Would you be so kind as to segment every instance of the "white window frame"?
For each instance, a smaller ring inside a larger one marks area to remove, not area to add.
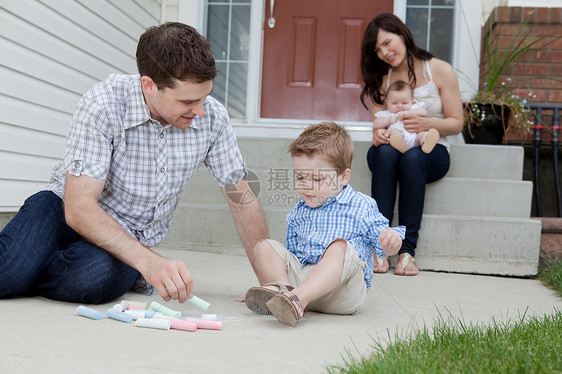
[[[453,50],[451,64],[456,72],[462,99],[465,101],[469,100],[478,88],[479,78],[480,48],[482,7],[482,0],[455,0]],[[394,12],[401,20],[405,21],[406,15],[407,0],[395,1],[394,8]]]

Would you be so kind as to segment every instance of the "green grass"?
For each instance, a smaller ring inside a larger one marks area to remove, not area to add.
[[[489,373],[562,373],[562,311],[557,311],[552,315],[546,315],[540,318],[534,317],[527,318],[523,316],[519,321],[512,323],[501,323],[495,322],[490,326],[467,325],[460,321],[439,319],[431,331],[425,327],[409,339],[396,338],[394,342],[383,348],[378,342],[375,346],[375,353],[370,357],[357,359],[350,356],[343,366],[329,368],[328,373]]]
[[[460,319],[439,317],[432,329],[425,327],[408,337],[395,336],[387,346],[375,341],[374,354],[365,358],[356,358],[349,354],[343,366],[333,366],[328,368],[329,373],[467,373],[562,373],[562,311],[556,309],[553,314],[540,317],[529,317],[523,316],[515,322],[498,322],[494,320],[491,325],[468,325]],[[550,264],[540,272],[539,279],[546,283],[562,297],[562,260]]]
[[[549,285],[552,289],[556,291],[559,296],[562,297],[562,259],[557,261],[553,262],[547,264],[545,268],[540,271],[538,278],[542,281]]]

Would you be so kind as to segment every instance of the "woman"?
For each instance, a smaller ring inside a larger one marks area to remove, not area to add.
[[[376,112],[384,109],[384,93],[390,84],[399,80],[409,82],[414,90],[414,97],[417,102],[424,102],[427,113],[426,117],[418,115],[405,115],[403,120],[406,131],[415,133],[435,128],[440,136],[438,143],[429,154],[424,153],[419,147],[415,147],[402,154],[389,144],[389,133],[387,129],[373,129],[373,144],[368,152],[367,159],[372,175],[372,197],[376,200],[382,214],[391,221],[396,197],[396,187],[399,180],[399,203],[398,207],[399,225],[406,225],[406,237],[400,250],[398,262],[395,268],[395,274],[404,275],[415,275],[419,272],[414,259],[423,210],[426,183],[431,183],[441,178],[447,173],[450,164],[449,149],[446,136],[458,134],[462,130],[463,122],[463,111],[457,79],[452,67],[446,62],[433,57],[431,53],[416,46],[411,32],[399,18],[391,14],[382,14],[372,19],[365,32],[362,46],[361,69],[365,85],[361,94],[361,101],[366,107],[365,96],[370,99],[370,112],[373,119]],[[385,273],[389,268],[388,260],[377,258],[375,254],[375,272]]]

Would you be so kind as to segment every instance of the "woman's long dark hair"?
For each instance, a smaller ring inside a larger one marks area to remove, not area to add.
[[[364,100],[366,95],[376,104],[382,105],[384,100],[381,90],[382,80],[383,76],[388,73],[390,65],[378,58],[375,51],[378,34],[380,29],[401,36],[405,44],[407,55],[408,75],[410,83],[415,87],[416,81],[414,70],[414,57],[423,60],[430,60],[433,56],[431,53],[417,46],[409,29],[399,18],[392,14],[387,13],[383,13],[372,19],[367,28],[364,34],[361,53],[361,71],[364,84],[360,97],[363,106],[368,109]]]

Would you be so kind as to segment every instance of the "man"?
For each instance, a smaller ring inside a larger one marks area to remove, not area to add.
[[[225,108],[210,96],[216,69],[209,43],[192,27],[179,23],[168,23],[148,28],[140,38],[136,53],[139,75],[112,75],[88,91],[79,102],[68,132],[64,162],[55,167],[47,189],[28,198],[18,213],[8,224],[0,235],[0,298],[22,295],[38,295],[57,300],[87,303],[103,303],[121,296],[132,287],[151,290],[153,285],[165,301],[173,299],[183,303],[193,295],[192,277],[184,263],[157,255],[149,248],[162,241],[168,230],[182,190],[202,161],[226,195],[228,189],[252,194],[246,177],[247,173]],[[266,223],[258,199],[242,204],[227,198],[238,232],[253,267],[253,248],[257,241],[268,236]]]

